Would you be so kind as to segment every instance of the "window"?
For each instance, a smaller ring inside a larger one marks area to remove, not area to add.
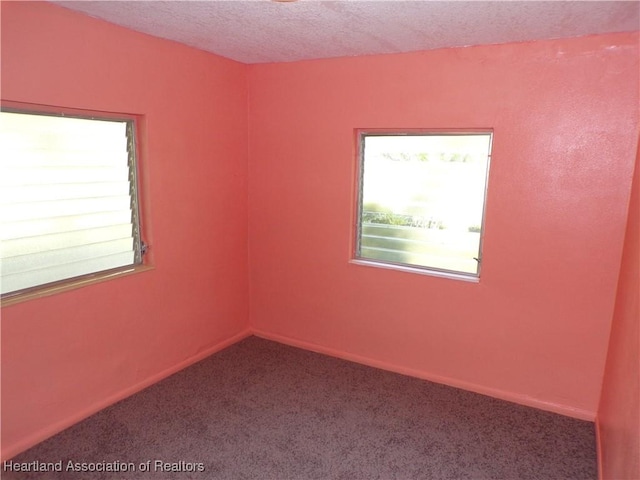
[[[356,259],[372,264],[457,277],[479,277],[482,257],[481,253],[485,197],[492,136],[491,132],[443,133],[360,133],[360,163],[357,218]]]
[[[102,272],[113,273],[142,263],[143,244],[140,237],[136,178],[134,121],[130,119],[115,120],[110,118],[74,117],[4,110],[0,115],[0,230],[1,292],[4,298],[31,291],[35,288]]]

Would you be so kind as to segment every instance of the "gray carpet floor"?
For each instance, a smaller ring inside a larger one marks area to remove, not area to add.
[[[594,424],[494,399],[489,397],[344,361],[257,338],[252,336],[96,414],[12,459],[13,462],[50,462],[49,468],[62,468],[61,472],[11,472],[4,468],[2,479],[299,479],[510,479],[597,479]],[[93,468],[121,470],[115,472],[93,472]]]

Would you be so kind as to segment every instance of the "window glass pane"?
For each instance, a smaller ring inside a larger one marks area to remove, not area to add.
[[[360,258],[474,275],[478,275],[486,180],[492,134],[410,135],[364,135],[362,139],[362,167],[358,253]]]
[[[1,292],[5,294],[70,278],[134,264],[136,260],[136,216],[135,187],[131,182],[130,169],[134,168],[132,132],[127,121],[104,120],[12,112],[0,112],[0,243]]]

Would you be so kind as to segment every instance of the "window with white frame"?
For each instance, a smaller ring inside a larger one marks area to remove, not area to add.
[[[141,264],[144,245],[140,237],[136,176],[135,124],[134,120],[56,115],[19,111],[3,110],[0,114],[0,283],[3,299],[63,281],[105,272],[117,272]]]
[[[485,199],[492,139],[492,132],[456,132],[452,133],[422,132],[393,133],[361,132],[359,138],[359,179],[355,259],[369,264],[456,277],[479,277],[481,265]]]

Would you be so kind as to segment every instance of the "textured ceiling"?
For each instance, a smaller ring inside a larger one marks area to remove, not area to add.
[[[281,62],[320,58],[415,51],[446,47],[512,42],[640,30],[640,1],[459,1],[349,0],[335,1],[301,0],[297,2],[279,3],[268,0],[212,0],[208,1],[57,1],[53,3],[135,30],[159,37],[166,38],[245,63]]]

